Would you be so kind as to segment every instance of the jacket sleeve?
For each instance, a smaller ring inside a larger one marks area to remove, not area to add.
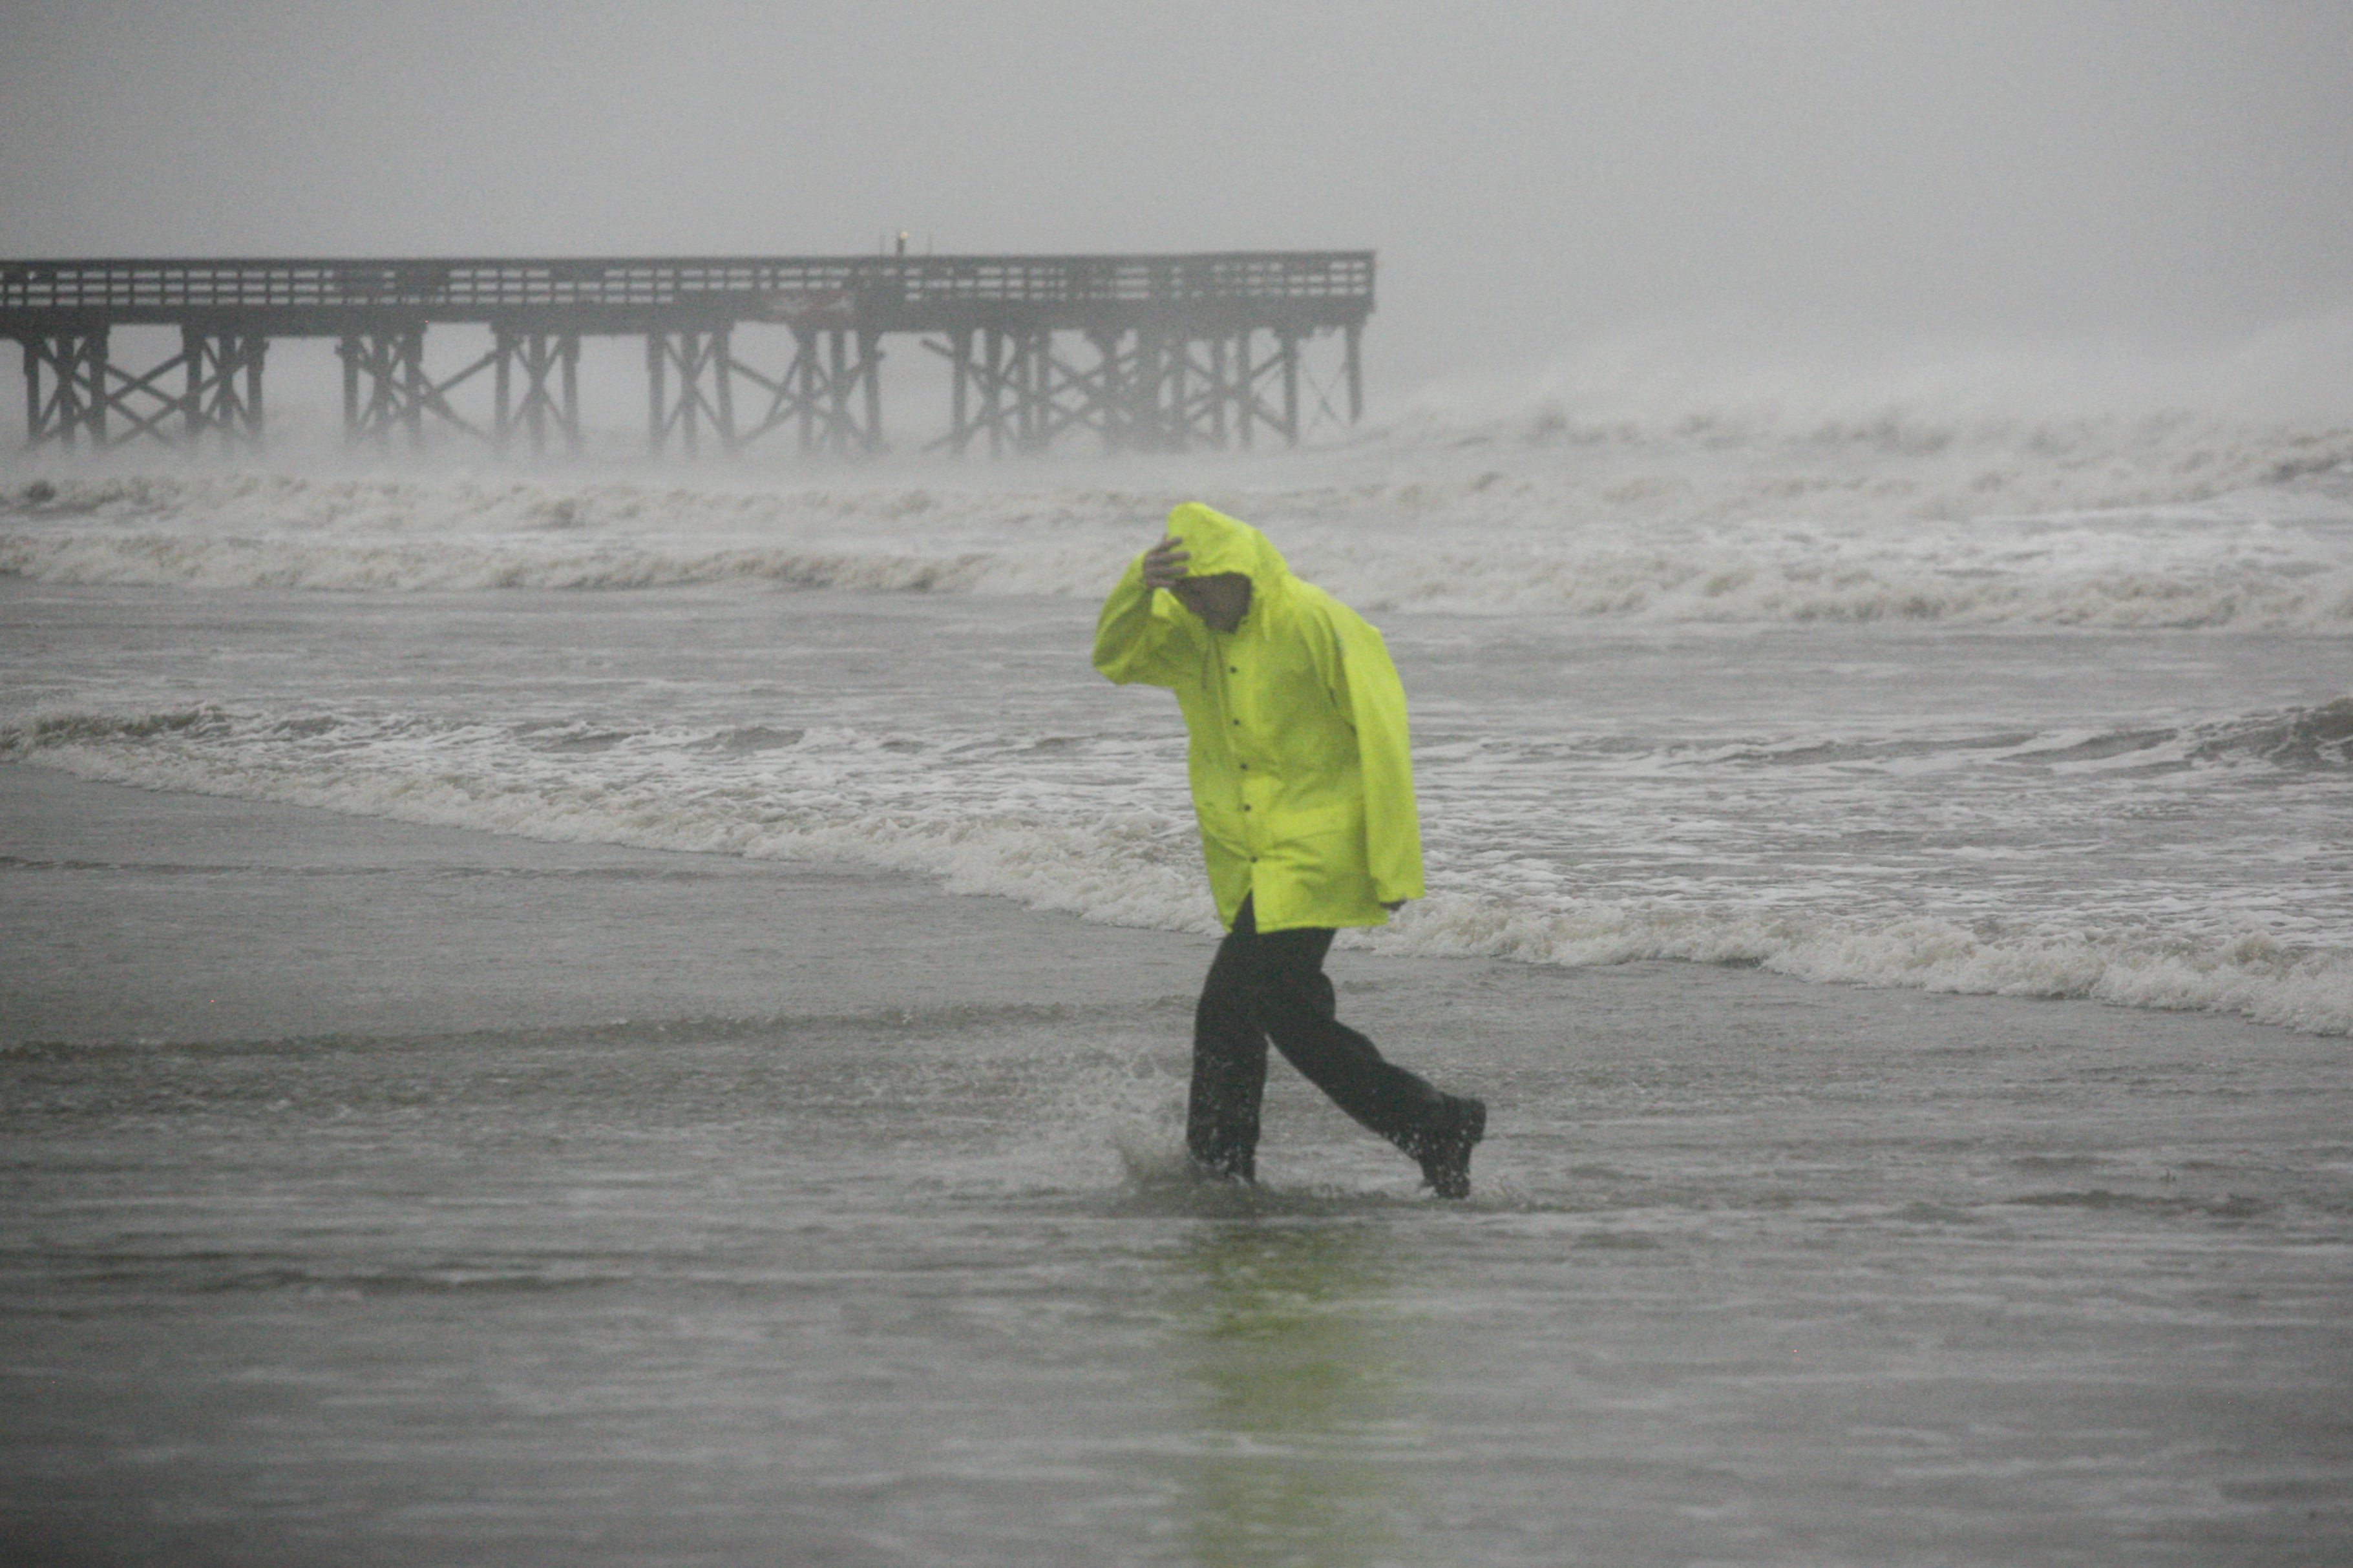
[[[1378,630],[1361,621],[1341,629],[1335,696],[1350,718],[1356,731],[1365,803],[1367,860],[1377,899],[1385,903],[1420,898],[1425,890],[1417,803],[1412,781],[1409,727],[1404,690]]]
[[[1109,680],[1120,684],[1139,682],[1171,687],[1184,666],[1180,635],[1169,620],[1155,613],[1156,592],[1143,584],[1143,558],[1139,555],[1129,566],[1107,599],[1099,616],[1092,655],[1093,667]]]

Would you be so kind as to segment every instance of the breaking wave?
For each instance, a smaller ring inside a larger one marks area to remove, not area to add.
[[[1688,479],[1485,474],[1209,496],[1216,503],[1265,523],[1302,573],[1368,611],[1564,615],[1668,623],[1758,624],[1898,620],[2100,628],[2208,627],[2337,633],[2353,628],[2353,503],[2323,486],[2253,492],[2188,513],[2158,508],[2051,516],[1925,517],[1785,479],[1732,499],[1700,497]],[[923,489],[764,493],[396,480],[331,481],[244,477],[233,479],[94,479],[26,486],[0,507],[0,572],[47,584],[347,592],[617,591],[730,584],[754,589],[1095,596],[1104,589],[1181,490],[960,494]]]
[[[1056,773],[1034,735],[924,740],[847,730],[592,731],[580,725],[471,725],[422,719],[268,718],[206,707],[145,715],[52,714],[0,731],[0,761],[41,763],[91,779],[290,804],[423,825],[655,849],[856,863],[937,879],[947,892],[997,896],[1108,924],[1213,931],[1190,816],[1181,812],[1181,742],[1112,741]],[[1587,967],[1653,958],[1758,966],[1810,981],[2017,996],[2079,997],[2134,1007],[2215,1011],[2319,1034],[2353,1035],[2353,952],[2221,927],[2192,930],[2050,911],[1986,918],[1852,909],[1837,899],[1789,907],[1746,898],[1591,897],[1572,875],[1514,879],[1464,854],[1432,876],[1430,894],[1384,931],[1344,939],[1398,952]],[[2082,737],[2038,754],[2060,763],[2110,757],[2158,766],[2271,769],[2294,776],[2353,768],[2353,698],[2320,707],[2176,729]],[[1101,788],[1103,772],[1146,777],[1147,787]],[[1441,819],[1427,826],[1441,842],[1454,830]]]
[[[1588,901],[1574,909],[1533,911],[1474,895],[1440,893],[1412,911],[1381,944],[1406,952],[1437,956],[1482,956],[1576,967],[1657,959],[1754,965],[1809,981],[1954,993],[2048,998],[2085,998],[2125,1006],[2238,1014],[2254,1021],[2326,1035],[2353,1035],[2353,955],[2300,950],[2255,933],[2218,941],[2171,940],[2117,932],[2015,931],[1934,918],[1865,922],[1810,914],[1768,915]]]

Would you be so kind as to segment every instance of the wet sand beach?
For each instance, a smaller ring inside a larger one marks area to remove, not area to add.
[[[2336,1563],[2352,1549],[2352,1154],[2342,1042],[2217,1016],[1804,984],[1757,970],[1656,962],[1584,969],[1337,953],[1342,1010],[1401,1058],[1495,1105],[1467,1205],[1418,1194],[1411,1172],[1277,1068],[1259,1191],[1191,1186],[1175,1161],[1189,1000],[1209,939],[1091,923],[864,869],[569,845],[111,785],[0,766],[6,1183],[0,1559],[47,1564],[1241,1563]]]

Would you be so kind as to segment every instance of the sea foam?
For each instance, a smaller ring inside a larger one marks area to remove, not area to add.
[[[2322,449],[2331,479],[2243,488],[2281,471],[2282,450],[2257,443],[2213,464],[2177,454],[2167,474],[2090,460],[2094,479],[2015,497],[1980,475],[1947,486],[1908,460],[1882,474],[1838,451],[1760,464],[1746,451],[1729,461],[1690,437],[1685,449],[1606,453],[1539,465],[1259,489],[1205,485],[1208,500],[1266,526],[1301,573],[1362,607],[1734,625],[1905,620],[2098,628],[2211,627],[2338,633],[2353,627],[2353,436]],[[0,498],[0,572],[55,584],[264,588],[364,593],[543,588],[608,592],[733,583],[752,589],[1096,596],[1187,490],[957,491],[914,487],[761,491],[419,479],[334,480],[241,476],[45,480]]]
[[[1156,748],[1155,806],[1041,781],[1017,801],[995,785],[939,782],[936,759],[907,756],[876,735],[811,731],[747,747],[717,733],[598,735],[590,748],[536,732],[526,745],[490,729],[406,721],[275,721],[206,708],[125,718],[58,713],[0,732],[0,756],[115,783],[266,800],[414,823],[540,838],[758,858],[846,861],[937,879],[947,892],[997,896],[1108,924],[1213,932],[1190,818],[1182,810],[1178,749]],[[2316,1034],[2353,1035],[2353,952],[2295,945],[2253,931],[2196,931],[2036,919],[1874,918],[1738,901],[1581,897],[1552,877],[1512,880],[1467,864],[1434,875],[1431,894],[1384,931],[1346,939],[1388,952],[1582,967],[1651,959],[1755,965],[1810,981],[1959,993],[2085,998],[2127,1006],[2217,1011]],[[2345,767],[2348,703],[2309,713],[2211,727],[2178,740],[2261,765]],[[901,784],[882,790],[856,777],[853,754],[866,766],[901,770]],[[688,752],[704,760],[691,773],[679,764]]]

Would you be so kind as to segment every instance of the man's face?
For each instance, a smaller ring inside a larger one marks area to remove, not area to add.
[[[1251,585],[1249,576],[1239,573],[1223,573],[1201,576],[1187,576],[1176,583],[1169,590],[1211,629],[1224,634],[1237,630],[1250,604]]]

